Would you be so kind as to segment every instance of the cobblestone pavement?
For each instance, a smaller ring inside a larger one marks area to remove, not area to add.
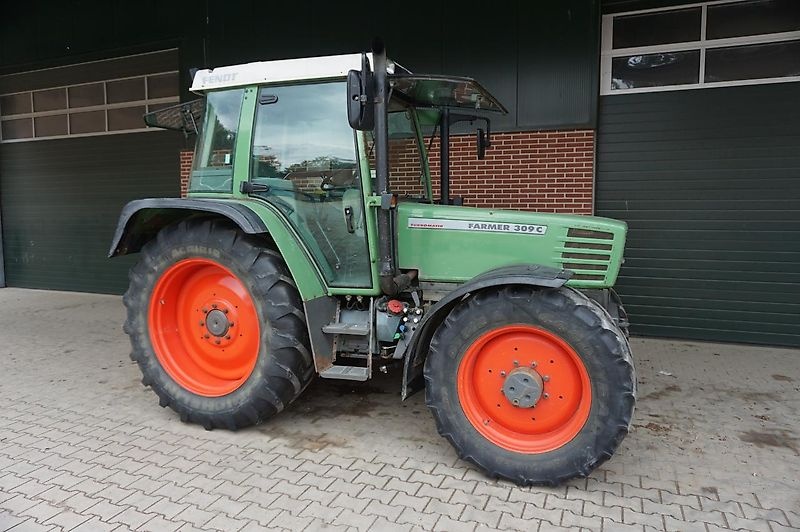
[[[800,528],[800,351],[728,345],[637,339],[633,341],[640,379],[640,398],[633,430],[613,458],[591,476],[554,489],[522,489],[505,482],[490,480],[456,456],[446,441],[438,436],[420,394],[401,404],[397,375],[382,375],[364,386],[317,380],[294,405],[261,427],[232,433],[182,424],[172,411],[158,407],[154,394],[140,385],[138,370],[128,359],[129,344],[120,327],[124,313],[118,297],[5,289],[0,290],[0,405],[0,530],[224,530],[289,529],[460,530],[493,529],[540,531],[583,528],[589,530],[703,530],[736,529],[776,531]]]

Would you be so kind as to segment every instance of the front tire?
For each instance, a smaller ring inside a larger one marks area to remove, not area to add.
[[[477,465],[491,476],[506,478],[520,485],[555,485],[573,477],[585,476],[611,456],[628,431],[634,410],[636,383],[630,348],[625,336],[601,307],[585,296],[569,288],[544,289],[522,286],[512,286],[479,292],[453,309],[434,335],[425,365],[426,401],[434,416],[440,434],[449,440],[461,457]]]
[[[158,395],[160,406],[174,409],[183,421],[201,424],[207,429],[218,428],[236,429],[256,424],[276,414],[295,399],[311,380],[314,371],[301,299],[287,268],[278,253],[266,248],[253,237],[245,235],[227,221],[208,220],[183,222],[167,227],[143,247],[140,261],[130,272],[130,285],[123,299],[127,310],[126,330],[132,345],[131,358],[138,364],[143,376],[142,382]]]

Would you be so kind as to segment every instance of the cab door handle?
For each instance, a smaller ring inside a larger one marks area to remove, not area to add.
[[[355,232],[355,228],[353,224],[353,208],[348,206],[344,208],[344,214],[346,225],[347,231],[351,234]]]

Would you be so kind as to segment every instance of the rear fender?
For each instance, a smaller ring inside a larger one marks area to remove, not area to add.
[[[327,295],[327,290],[313,261],[288,223],[277,212],[261,202],[233,201],[202,199],[157,198],[132,201],[123,208],[109,253],[109,257],[136,253],[164,227],[189,218],[216,217],[230,220],[246,234],[269,236],[289,269],[303,302],[312,350],[317,366],[331,358],[333,348],[328,338],[322,332],[322,326],[335,319],[336,300]]]
[[[557,288],[562,286],[568,281],[572,274],[569,270],[559,269],[538,265],[517,265],[493,269],[479,275],[448,294],[429,309],[415,329],[398,343],[398,357],[404,357],[404,367],[402,389],[402,400],[424,387],[422,376],[424,364],[430,342],[436,330],[455,306],[478,292],[494,287],[513,285],[524,285],[548,288]]]
[[[231,220],[246,234],[259,234],[269,232],[266,224],[252,211],[241,204],[211,200],[172,198],[151,198],[131,201],[122,210],[108,256],[113,257],[137,252],[164,227],[181,220],[200,215],[217,215]]]
[[[269,236],[274,245],[281,254],[291,273],[304,302],[327,295],[327,290],[317,267],[304,247],[298,244],[300,240],[283,217],[263,202],[184,198],[156,198],[131,201],[123,208],[109,253],[109,257],[136,253],[165,226],[193,217],[217,217],[227,219],[237,225],[245,234]]]

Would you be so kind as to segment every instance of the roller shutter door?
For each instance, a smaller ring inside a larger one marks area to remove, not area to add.
[[[800,83],[791,83],[601,97],[598,128],[596,214],[626,220],[630,228],[626,260],[617,286],[631,315],[634,334],[792,346],[800,346]]]
[[[183,145],[182,136],[171,132],[145,132],[0,144],[0,210],[2,222],[6,282],[8,286],[122,294],[127,284],[127,271],[136,257],[106,258],[121,207],[129,200],[142,197],[173,197],[179,194],[179,150]]]

